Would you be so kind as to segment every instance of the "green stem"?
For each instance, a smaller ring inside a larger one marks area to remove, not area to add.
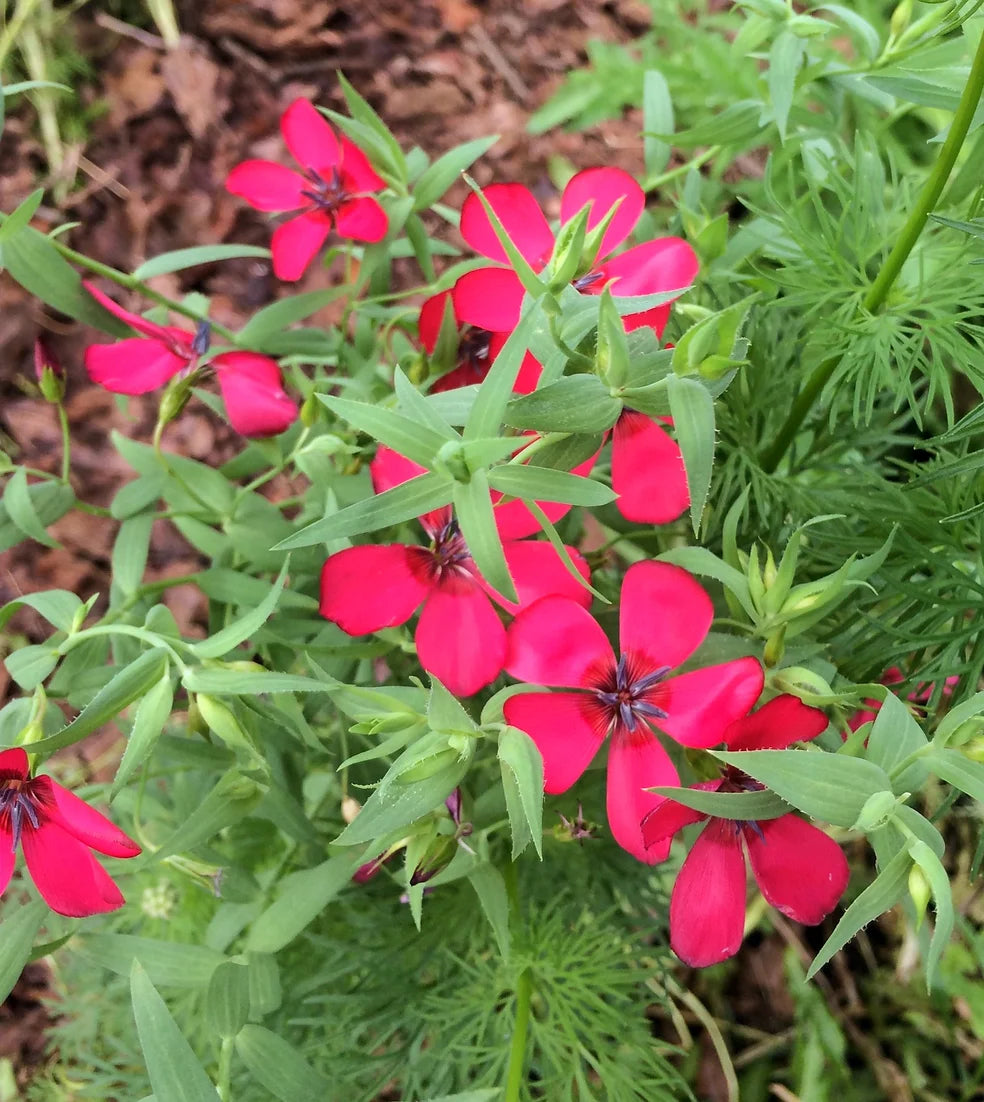
[[[224,1037],[221,1043],[218,1068],[218,1093],[223,1102],[231,1102],[231,1065],[234,1039],[230,1037]]]
[[[937,161],[929,175],[917,200],[880,271],[861,303],[861,310],[872,314],[882,306],[941,195],[964,142],[984,89],[984,35],[976,50],[970,74]],[[774,471],[793,440],[807,414],[833,375],[840,361],[840,357],[832,356],[823,360],[814,370],[791,408],[786,420],[772,444],[761,456],[761,468],[768,473]]]
[[[70,428],[66,411],[64,405],[59,401],[57,405],[58,416],[62,437],[62,448],[61,481],[69,486],[71,448],[71,439]]]
[[[517,983],[515,1020],[511,1043],[505,1088],[504,1102],[519,1102],[525,1071],[525,1061],[532,989],[532,976],[529,969],[525,969],[519,976]]]

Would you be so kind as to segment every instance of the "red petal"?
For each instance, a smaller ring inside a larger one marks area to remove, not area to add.
[[[581,605],[567,597],[552,596],[543,598],[521,612],[515,619],[508,632],[508,650],[505,665],[508,672],[517,679],[543,685],[581,687],[589,685],[589,676],[613,666],[615,661],[611,646],[601,627]]]
[[[519,603],[508,602],[496,593],[496,599],[509,611],[514,614],[540,598],[550,595],[564,596],[587,608],[591,602],[591,593],[575,580],[552,545],[545,541],[513,540],[503,544],[506,562],[516,587]],[[567,551],[582,577],[589,581],[590,575],[588,564],[576,549],[567,546]]]
[[[688,572],[677,566],[653,561],[645,561],[632,565],[626,572],[622,587],[620,603],[620,645],[622,653],[654,668],[661,666],[676,667],[686,660],[701,644],[709,631],[713,616],[712,602],[702,587]]]
[[[612,452],[612,487],[619,495],[615,505],[625,518],[638,523],[663,524],[676,519],[689,507],[690,501],[686,472],[680,447],[654,420],[644,414],[628,410],[619,416],[614,428]]]
[[[343,183],[347,190],[360,192],[381,190],[386,186],[384,181],[373,169],[365,153],[345,136],[341,136],[340,140],[342,152],[342,169]]]
[[[639,727],[633,734],[619,727],[613,737],[609,751],[607,790],[607,814],[614,838],[620,846],[642,862],[653,864],[664,859],[669,851],[669,840],[648,847],[643,837],[642,820],[663,802],[665,798],[644,790],[649,787],[679,784],[679,775],[655,735]]]
[[[15,853],[13,847],[13,837],[9,830],[0,830],[0,896],[6,890],[11,879],[15,865]]]
[[[217,356],[212,362],[215,369],[230,423],[235,430],[245,436],[268,436],[280,433],[295,421],[298,413],[296,404],[283,390],[280,368],[270,357],[250,352],[229,352]]]
[[[845,891],[849,877],[848,863],[840,847],[825,833],[799,817],[790,814],[771,820],[758,822],[757,828],[745,827],[743,831],[753,873],[765,899],[780,912],[796,921],[809,925],[818,923],[831,912]]]
[[[27,753],[21,746],[0,751],[0,780],[27,780],[29,765]]]
[[[303,176],[291,169],[266,160],[249,160],[234,167],[226,178],[226,190],[242,198],[254,208],[263,211],[291,211],[308,205],[308,200],[302,193],[309,185]]]
[[[536,199],[524,185],[512,183],[490,185],[482,189],[482,194],[489,204],[511,240],[523,257],[536,269],[549,259],[554,244],[554,236]],[[479,253],[493,260],[509,263],[508,258],[494,230],[484,207],[476,193],[470,193],[462,207],[460,222],[460,232],[468,244]]]
[[[504,539],[518,539],[541,532],[540,524],[524,501],[515,499],[504,504],[498,504],[502,495],[493,491],[493,501],[495,505],[495,517],[500,536]],[[555,502],[537,502],[549,521],[555,523],[569,512],[571,505]],[[597,452],[573,469],[572,473],[583,476],[588,476],[599,453]],[[538,377],[540,366],[534,359]],[[535,438],[536,434],[531,432],[528,437]]]
[[[818,736],[826,727],[828,722],[825,714],[821,710],[806,705],[797,697],[787,694],[775,698],[756,711],[735,721],[725,733],[723,740],[730,750],[751,750],[784,749],[798,741],[809,741]]]
[[[124,858],[136,857],[141,851],[140,847],[119,829],[112,821],[46,775],[39,775],[30,783],[31,793],[43,803],[44,818],[55,824],[87,846],[109,856]]]
[[[585,709],[586,696],[577,693],[562,692],[558,693],[521,693],[507,699],[503,706],[506,722],[530,735],[543,757],[545,793],[553,794],[564,792],[580,778],[604,740],[604,732],[598,732]]]
[[[52,821],[43,821],[39,829],[27,828],[22,833],[22,846],[29,873],[42,897],[55,912],[68,917],[82,917],[114,910],[123,904],[124,898],[109,876],[83,843]]]
[[[456,316],[464,323],[493,332],[511,332],[519,322],[524,290],[519,278],[512,269],[485,267],[468,272],[457,280],[452,290]]]
[[[699,262],[692,248],[682,239],[669,237],[655,240],[635,247],[609,260],[599,269],[605,278],[595,284],[597,294],[608,280],[616,280],[610,289],[616,296],[631,296],[686,289],[693,283],[699,271]],[[670,312],[671,302],[637,314],[630,315],[625,318],[626,329],[630,331],[648,324],[661,336]]]
[[[159,325],[125,309],[101,291],[91,282],[83,280],[83,285],[89,294],[108,311],[140,333],[157,340],[165,342],[172,340],[183,342],[188,349],[189,357],[191,352],[192,335],[183,330]]]
[[[743,938],[746,894],[746,874],[737,831],[732,822],[714,818],[696,840],[679,873],[671,895],[670,910],[670,946],[683,962],[694,967],[704,967],[723,961],[737,952]]]
[[[346,549],[329,556],[322,569],[320,584],[320,613],[350,635],[362,635],[405,623],[431,590],[432,584],[428,576],[429,556],[425,549],[398,545],[365,545]]]
[[[505,630],[489,599],[473,579],[462,578],[444,582],[428,596],[415,633],[418,656],[423,667],[432,674],[455,696],[469,696],[491,683],[502,670],[506,647]]]
[[[697,670],[673,678],[658,686],[653,696],[654,701],[668,713],[667,717],[656,721],[658,726],[678,742],[686,746],[704,748],[716,745],[723,740],[726,729],[735,718],[746,713],[761,695],[764,680],[763,669],[756,658],[747,657]]]
[[[146,393],[159,388],[189,365],[189,359],[175,354],[159,341],[145,338],[129,338],[110,345],[91,345],[84,351],[84,365],[91,380],[114,393],[134,395]]]
[[[648,847],[672,837],[686,826],[708,818],[706,814],[686,806],[671,798],[666,798],[646,815],[642,823],[644,844]],[[723,777],[719,779],[688,786],[693,789],[703,791],[717,791],[723,783]]]
[[[340,165],[342,158],[342,151],[334,131],[327,121],[308,100],[296,99],[281,116],[281,130],[286,144],[296,161],[304,167],[316,170],[323,176],[330,176],[330,170]]]
[[[587,203],[592,203],[587,225],[589,231],[599,224],[618,200],[623,199],[605,233],[597,257],[604,257],[625,240],[635,226],[645,206],[645,196],[641,187],[631,175],[619,168],[597,167],[581,171],[570,180],[564,190],[561,202],[561,222],[566,223]]]
[[[364,196],[345,201],[340,205],[335,213],[335,229],[339,235],[349,239],[371,243],[379,242],[386,235],[388,228],[388,216],[375,198]]]
[[[296,216],[278,226],[272,235],[271,244],[274,272],[279,279],[286,281],[298,281],[309,264],[324,243],[331,229],[331,218],[322,212],[311,212]]]
[[[447,302],[451,299],[451,291],[445,291],[432,296],[425,301],[420,308],[418,324],[418,335],[421,344],[429,354],[433,353],[437,344]]]

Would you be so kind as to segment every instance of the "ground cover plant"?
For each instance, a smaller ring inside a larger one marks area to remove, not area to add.
[[[283,105],[279,136],[226,175],[229,196],[270,216],[268,247],[228,242],[166,250],[127,272],[69,246],[71,225],[44,234],[33,225],[44,190],[2,214],[2,269],[50,310],[92,328],[70,363],[39,340],[31,372],[64,431],[54,474],[5,454],[0,540],[52,546],[51,526],[74,510],[114,530],[109,592],[36,589],[1,608],[0,627],[28,607],[51,627],[44,641],[9,647],[4,666],[18,689],[0,712],[0,985],[6,995],[29,960],[50,959],[64,993],[56,1059],[30,1089],[37,1098],[531,1100],[704,1098],[701,1032],[719,1070],[715,1098],[975,1098],[984,1078],[977,873],[984,853],[977,803],[984,798],[981,350],[984,21],[977,2],[793,8],[780,0],[750,0],[725,9],[655,7],[653,35],[626,52],[598,48],[534,118],[534,126],[583,125],[639,102],[642,179],[609,162],[567,173],[549,202],[518,181],[471,179],[495,139],[479,135],[437,157],[403,143],[342,73],[343,113],[296,96]],[[133,473],[107,507],[91,504],[74,478],[66,389],[155,396],[153,430],[104,440]],[[722,1024],[729,968],[769,929],[790,947],[775,963],[794,1002],[795,1026],[779,1035]],[[158,277],[240,258],[269,259],[281,289],[241,327],[225,325],[206,296],[164,294]],[[168,446],[171,430],[197,406],[239,441],[231,458],[204,463]],[[146,580],[152,536],[165,525],[192,549],[201,567],[177,578]],[[110,724],[123,734],[98,784],[64,754]],[[184,632],[162,597],[187,584],[208,598],[208,632]],[[880,1025],[888,1007],[961,1042],[958,1055]],[[1,86],[8,111],[30,94],[68,95],[26,74]],[[294,286],[318,264],[334,275],[327,288],[298,292]],[[829,997],[830,973],[852,994],[852,1013]],[[304,324],[334,303],[336,325]]]

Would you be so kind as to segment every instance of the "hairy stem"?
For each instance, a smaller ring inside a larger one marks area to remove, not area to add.
[[[955,163],[984,90],[984,35],[976,52],[968,80],[963,91],[946,140],[917,200],[880,271],[861,303],[862,311],[873,313],[882,306],[940,197]],[[834,373],[840,361],[839,357],[833,356],[825,359],[816,367],[793,404],[785,422],[773,442],[762,455],[760,462],[763,470],[772,473],[787,450],[805,418]]]

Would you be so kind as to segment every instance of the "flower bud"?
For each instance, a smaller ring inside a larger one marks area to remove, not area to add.
[[[39,337],[34,343],[34,369],[43,397],[50,403],[57,404],[62,400],[65,390],[65,373],[60,363],[48,347],[45,341]]]
[[[866,800],[856,821],[852,828],[868,833],[885,826],[893,818],[895,809],[903,797],[897,798],[891,791],[885,790],[874,793]]]
[[[307,428],[310,428],[317,424],[320,419],[324,408],[315,393],[311,393],[304,401],[301,406],[299,413],[299,417],[303,426]]]
[[[341,802],[341,816],[346,824],[351,824],[361,809],[361,805],[359,801],[350,796],[345,796]]]
[[[916,911],[916,929],[919,929],[925,916],[928,904],[931,897],[931,887],[922,869],[914,863],[909,872],[908,881],[908,890]]]

